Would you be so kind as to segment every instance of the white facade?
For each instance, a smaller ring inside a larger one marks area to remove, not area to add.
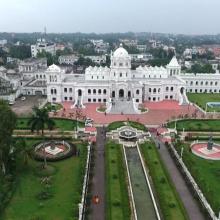
[[[106,67],[88,67],[83,75],[81,74],[67,74],[57,66],[53,65],[46,70],[47,82],[47,94],[49,102],[54,102],[71,101],[76,104],[82,105],[85,103],[103,103],[108,102],[111,100],[130,99],[137,103],[141,103],[145,101],[177,100],[181,105],[188,101],[185,95],[186,83],[179,77],[180,73],[180,67],[175,57],[171,61],[167,67],[139,67],[135,70],[131,70],[131,57],[125,49],[121,45],[115,52],[111,54],[111,64],[110,68]]]
[[[65,55],[59,56],[58,60],[59,64],[61,64],[74,65],[75,62],[78,61],[79,57],[73,54],[71,55]]]
[[[57,54],[56,53],[56,45],[53,43],[49,43],[44,40],[46,39],[39,39],[35,45],[31,45],[31,53],[32,57],[37,57],[37,54],[42,52],[44,51],[49,53],[53,55]]]

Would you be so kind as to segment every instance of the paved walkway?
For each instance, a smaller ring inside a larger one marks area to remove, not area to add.
[[[100,200],[99,204],[93,204],[92,202],[91,208],[92,210],[91,215],[91,219],[94,220],[104,220],[105,218],[105,172],[104,151],[105,137],[104,132],[104,128],[97,128],[97,140],[95,148],[95,162],[94,173],[92,190],[92,194],[93,196],[98,195],[98,196]]]
[[[95,124],[108,124],[114,121],[121,121],[129,119],[129,120],[136,121],[140,122],[146,125],[160,125],[166,123],[167,119],[172,119],[172,117],[179,117],[187,114],[187,115],[191,116],[195,111],[199,111],[193,106],[189,105],[180,106],[177,101],[163,101],[159,102],[148,102],[144,103],[145,107],[148,109],[148,113],[138,114],[106,114],[95,111],[101,104],[95,103],[85,104],[86,108],[82,109],[82,113],[88,117],[93,119]],[[73,102],[64,102],[63,105],[65,109],[65,112],[61,111],[57,113],[56,117],[60,117],[69,118],[69,114],[75,114],[76,109],[71,108]],[[201,116],[201,112],[197,112],[197,117]],[[55,116],[52,113],[51,116]],[[64,116],[62,116],[64,112]]]
[[[177,191],[180,196],[190,219],[193,220],[205,220],[205,218],[202,213],[200,209],[199,205],[195,199],[193,198],[192,194],[187,186],[183,177],[170,155],[169,151],[168,150],[162,142],[158,141],[158,139],[154,137],[153,138],[156,144],[160,143],[160,150],[158,150],[162,159],[164,162],[167,168],[169,174],[175,186]]]

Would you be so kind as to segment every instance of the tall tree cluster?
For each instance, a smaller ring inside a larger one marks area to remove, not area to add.
[[[16,115],[4,101],[0,101],[0,175],[4,175],[11,172],[11,171],[13,164],[12,163],[13,159],[13,152],[12,141],[13,143],[12,134],[14,129],[16,125]]]

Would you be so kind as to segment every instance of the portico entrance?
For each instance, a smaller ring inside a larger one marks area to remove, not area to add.
[[[125,90],[121,89],[119,91],[119,98],[124,98],[124,91]]]

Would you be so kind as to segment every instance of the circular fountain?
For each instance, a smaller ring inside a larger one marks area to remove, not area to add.
[[[42,161],[46,159],[48,161],[52,161],[50,162],[61,160],[65,158],[67,158],[75,154],[76,152],[76,146],[66,141],[59,141],[49,140],[51,141],[47,141],[41,142],[36,144],[34,148],[34,158],[37,160]]]
[[[137,132],[133,129],[130,127],[122,127],[120,131],[119,132],[119,137],[124,140],[130,141],[138,139],[137,138]]]
[[[198,156],[205,159],[216,160],[220,160],[220,145],[212,142],[212,136],[210,136],[208,142],[196,142],[191,145],[191,147],[192,153],[193,153]]]

